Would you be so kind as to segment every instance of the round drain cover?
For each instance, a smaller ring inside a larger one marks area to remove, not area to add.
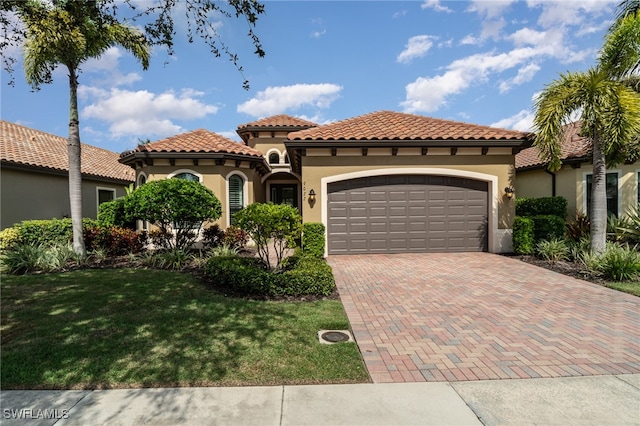
[[[333,331],[329,331],[331,332],[326,332],[321,335],[321,338],[326,341],[331,342],[344,342],[349,341],[349,336],[346,334],[341,332]]]

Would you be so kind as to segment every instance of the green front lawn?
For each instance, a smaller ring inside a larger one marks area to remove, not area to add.
[[[367,382],[369,378],[356,345],[350,343],[323,345],[318,343],[317,331],[321,329],[347,329],[349,324],[340,302],[335,300],[307,302],[270,302],[228,298],[217,294],[186,274],[157,270],[106,269],[102,270],[83,270],[58,274],[15,276],[2,276],[1,349],[2,353],[1,376],[3,389],[78,389],[83,388],[298,384]]]
[[[608,287],[640,297],[640,281],[633,281],[617,282],[607,281],[605,285]]]

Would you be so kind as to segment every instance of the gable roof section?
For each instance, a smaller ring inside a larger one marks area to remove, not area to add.
[[[528,134],[522,132],[447,120],[390,111],[379,111],[325,125],[289,134],[287,141],[452,141],[522,141],[528,139]],[[444,142],[442,146],[448,146]]]
[[[587,138],[580,135],[581,122],[579,121],[565,125],[561,141],[561,153],[560,157],[563,163],[572,162],[579,162],[586,161],[591,154],[591,146]],[[539,158],[540,150],[534,146],[523,150],[516,155],[515,160],[516,170],[523,170],[543,168],[549,163]]]
[[[243,144],[224,137],[216,133],[203,129],[199,129],[189,132],[180,134],[150,143],[140,145],[132,152],[163,153],[215,153],[244,155],[258,157],[263,157],[260,152]],[[123,156],[128,153],[122,153]]]
[[[69,168],[68,163],[67,139],[62,137],[33,129],[14,123],[0,120],[0,150],[3,166],[13,166],[35,168],[58,173],[68,173]],[[81,143],[81,164],[83,177],[94,177],[125,182],[134,182],[134,172],[128,167],[118,162],[118,154],[112,151]]]
[[[287,115],[283,114],[280,114],[239,125],[238,128],[238,133],[254,130],[275,130],[281,128],[289,129],[291,131],[305,129],[318,126],[316,123]]]

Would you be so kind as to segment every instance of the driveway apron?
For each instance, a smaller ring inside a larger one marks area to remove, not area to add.
[[[357,343],[373,381],[377,383],[433,381],[447,381],[580,376],[640,373],[640,298],[581,280],[575,279],[510,258],[489,253],[357,255],[332,256],[327,259],[333,269],[337,285]]]

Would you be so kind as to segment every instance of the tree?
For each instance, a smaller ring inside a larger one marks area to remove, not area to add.
[[[160,0],[156,2],[142,3],[131,0],[0,0],[0,23],[4,29],[0,42],[0,51],[5,69],[12,75],[16,59],[8,53],[10,47],[23,46],[25,51],[24,64],[27,81],[34,89],[52,82],[52,72],[56,66],[63,65],[68,69],[70,92],[70,110],[68,154],[69,160],[69,188],[74,250],[81,255],[85,254],[81,223],[82,212],[80,132],[79,127],[77,97],[78,80],[81,64],[91,58],[97,58],[111,46],[119,45],[129,51],[141,62],[144,69],[148,69],[151,45],[161,45],[166,47],[169,54],[173,54],[173,41],[175,34],[173,15],[183,4],[174,0]],[[265,56],[260,42],[253,30],[259,14],[264,13],[264,6],[255,0],[231,0],[225,3],[212,0],[192,0],[186,2],[187,36],[191,42],[195,34],[205,42],[216,57],[226,54],[242,75],[238,56],[224,43],[216,29],[217,19],[212,19],[215,14],[228,18],[244,18],[249,28],[249,36],[259,57]],[[122,23],[127,17],[134,23],[143,23],[144,34],[131,26]],[[248,82],[245,78],[243,85],[248,90]]]
[[[49,2],[41,0],[30,0],[22,2],[9,2],[25,28],[24,51],[24,65],[26,80],[35,89],[52,81],[52,72],[59,65],[64,66],[68,72],[70,95],[68,148],[69,172],[69,192],[71,216],[73,225],[73,248],[77,254],[85,256],[85,249],[82,234],[82,197],[81,150],[77,99],[78,79],[81,64],[91,58],[97,58],[111,46],[118,45],[129,51],[141,62],[144,69],[148,67],[150,55],[150,48],[141,32],[132,27],[120,23],[103,14],[97,1],[84,1],[62,0]]]
[[[589,213],[591,221],[591,246],[594,253],[601,253],[605,250],[607,217],[606,202],[606,166],[618,163],[634,149],[640,129],[640,95],[624,81],[624,77],[634,72],[640,57],[637,34],[640,29],[640,21],[636,14],[627,14],[608,36],[601,52],[597,66],[585,72],[565,73],[545,88],[536,101],[536,112],[533,125],[537,134],[534,144],[540,149],[541,157],[549,163],[549,169],[557,171],[560,167],[560,142],[564,127],[574,113],[579,112],[581,116],[581,134],[591,140],[593,163],[591,209]]]
[[[185,21],[187,40],[192,43],[196,37],[206,44],[215,57],[226,56],[234,65],[243,77],[243,88],[248,89],[250,84],[244,77],[238,54],[224,41],[218,29],[220,20],[242,20],[247,27],[249,38],[254,49],[254,54],[262,58],[265,54],[259,38],[254,31],[259,16],[265,12],[264,5],[255,0],[232,0],[228,1],[208,0],[160,0],[144,2],[137,0],[37,0],[39,2],[57,5],[70,2],[75,3],[93,3],[105,20],[116,22],[128,22],[141,28],[149,45],[164,47],[169,55],[174,55],[174,39],[177,35],[174,18],[176,16]],[[0,23],[4,30],[3,35],[0,39],[0,51],[5,69],[12,75],[16,58],[5,54],[10,46],[21,46],[26,36],[26,31],[20,20],[14,19],[14,13],[23,8],[26,2],[32,2],[36,0],[0,0]]]
[[[259,256],[268,268],[271,269],[270,252],[269,242],[272,242],[276,257],[276,266],[280,265],[286,249],[295,245],[294,240],[300,237],[301,227],[301,216],[296,208],[286,204],[260,203],[253,203],[236,213],[234,217],[236,226],[247,232],[256,244]]]
[[[187,249],[193,244],[204,221],[215,221],[221,216],[221,204],[212,191],[198,182],[182,179],[172,178],[148,182],[138,188],[124,198],[126,217],[139,220],[148,221],[159,228],[162,239],[166,244],[166,248]]]

